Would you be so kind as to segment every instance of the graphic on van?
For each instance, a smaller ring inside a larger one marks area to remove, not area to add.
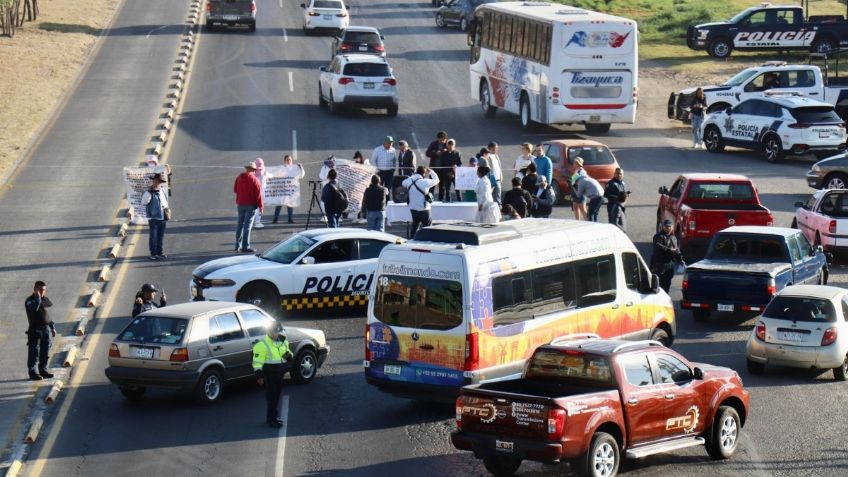
[[[527,60],[522,58],[514,57],[507,59],[503,53],[497,53],[494,67],[491,67],[487,60],[485,63],[488,78],[492,88],[492,94],[494,103],[499,107],[506,107],[507,100],[516,108],[520,99],[521,89],[521,84],[528,84],[528,67]]]
[[[615,32],[592,32],[588,33],[584,31],[576,31],[564,47],[567,48],[573,44],[583,48],[596,48],[603,47],[620,48],[629,36],[631,32],[623,34]]]

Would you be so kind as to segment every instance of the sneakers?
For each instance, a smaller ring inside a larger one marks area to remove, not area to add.
[[[46,370],[40,370],[39,373],[40,376],[46,379],[53,378],[54,376],[55,375],[51,373]]]
[[[250,248],[244,248],[240,250],[241,252],[246,253],[254,253],[257,251],[253,248],[248,247]]]
[[[292,219],[288,219],[287,222],[289,224],[294,224],[294,221]]]
[[[29,374],[29,379],[33,381],[40,381],[44,379],[42,376],[34,372],[30,371]]]
[[[265,227],[265,225],[261,223],[260,223],[253,225],[253,228],[257,229],[261,229]]]
[[[157,254],[157,259],[162,260],[164,260],[168,258],[168,256],[164,254],[159,254],[158,256]]]
[[[155,255],[150,255],[149,258],[150,260],[155,261],[159,259],[159,256]]]

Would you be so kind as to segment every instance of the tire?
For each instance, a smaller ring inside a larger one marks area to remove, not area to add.
[[[765,160],[770,163],[775,163],[781,161],[784,157],[785,154],[782,148],[782,144],[780,138],[773,134],[769,134],[764,138],[762,145],[762,153]]]
[[[399,107],[398,105],[390,105],[392,106],[387,107],[387,115],[391,117],[397,116]]]
[[[134,402],[140,400],[146,392],[146,388],[141,386],[119,386],[119,390],[126,400]]]
[[[712,425],[707,432],[706,439],[706,450],[711,457],[716,460],[721,460],[729,458],[735,451],[738,445],[738,440],[741,428],[741,420],[736,410],[730,406],[720,406]]]
[[[820,234],[819,232],[816,232],[816,235],[814,241],[814,247],[817,247],[822,245]]]
[[[725,146],[722,141],[721,133],[716,125],[709,125],[705,130],[703,140],[708,151],[712,153],[719,153],[725,150]]]
[[[205,371],[198,382],[196,390],[196,395],[199,401],[204,404],[213,404],[219,400],[223,389],[223,381],[221,373],[218,369],[210,368]]]
[[[534,124],[532,119],[530,107],[529,100],[526,95],[522,94],[520,101],[519,108],[519,117],[521,126],[523,130],[528,131],[532,130]]]
[[[841,366],[834,368],[833,371],[834,379],[837,381],[845,381],[848,376],[848,357],[847,355]]]
[[[765,369],[765,364],[756,362],[749,359],[747,359],[746,362],[748,372],[753,375],[758,375],[763,373]]]
[[[662,215],[660,210],[658,208],[656,215],[655,233],[660,233],[662,230]]]
[[[468,28],[468,22],[466,18],[462,16],[459,23],[459,27],[462,32],[467,32]]]
[[[280,317],[282,309],[279,295],[277,291],[267,284],[257,283],[251,283],[242,288],[238,294],[238,301],[244,303],[250,303],[262,309],[275,317]]]
[[[848,175],[840,172],[833,172],[835,173],[828,174],[822,184],[822,189],[843,189],[848,188]]]
[[[313,380],[317,373],[318,365],[317,354],[311,349],[304,349],[295,357],[290,372],[293,381],[297,383],[307,383]]]
[[[593,123],[591,124],[585,124],[584,126],[588,134],[603,134],[608,133],[612,125],[608,123]]]
[[[482,109],[485,117],[490,118],[496,117],[495,116],[497,108],[491,105],[491,95],[488,83],[489,82],[483,81],[480,86],[480,93],[479,95]]]
[[[693,319],[697,322],[705,322],[709,320],[710,314],[709,310],[698,309],[696,310],[692,310]]]
[[[732,51],[732,45],[727,39],[723,38],[714,39],[710,44],[708,52],[712,57],[721,59],[729,57]]]
[[[435,22],[437,27],[444,28],[445,24],[443,16],[441,13],[437,13],[435,17]]]
[[[671,339],[668,333],[664,329],[660,328],[655,328],[651,335],[651,340],[657,341],[661,343],[666,347],[670,347],[671,343]]]
[[[328,105],[327,100],[324,99],[321,85],[319,84],[319,94],[318,101],[319,107],[325,107]]]
[[[620,452],[618,444],[614,438],[609,434],[602,432],[597,432],[593,437],[588,451],[582,456],[575,460],[572,466],[572,470],[576,471],[581,477],[613,477],[617,474],[620,464]]]
[[[820,272],[817,283],[819,285],[826,285],[827,277],[827,270],[823,268]]]
[[[522,461],[516,458],[501,456],[485,457],[483,460],[485,468],[493,475],[497,477],[508,477],[514,475]]]
[[[836,49],[832,40],[828,38],[820,39],[813,42],[811,49],[811,53],[828,54],[832,52]]]

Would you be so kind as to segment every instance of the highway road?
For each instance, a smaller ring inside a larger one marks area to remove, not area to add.
[[[94,347],[91,359],[84,364],[79,385],[71,390],[45,440],[35,446],[25,472],[30,476],[299,475],[487,475],[481,463],[451,447],[448,435],[453,428],[453,405],[430,404],[394,398],[366,385],[362,373],[363,317],[292,317],[290,324],[324,329],[333,351],[312,384],[285,386],[286,426],[279,431],[264,426],[264,395],[250,383],[227,387],[222,402],[207,408],[174,393],[151,391],[139,403],[127,403],[103,375],[109,341],[127,322],[133,296],[142,283],[151,281],[167,291],[171,302],[186,301],[191,270],[202,261],[232,254],[234,222],[232,182],[244,162],[260,155],[272,164],[296,147],[297,160],[307,164],[307,177],[315,178],[325,156],[351,157],[354,150],[370,151],[388,134],[423,150],[439,129],[447,130],[467,156],[492,139],[502,144],[501,162],[509,168],[521,142],[586,135],[577,127],[521,133],[516,116],[501,114],[489,121],[469,99],[465,36],[458,31],[435,28],[430,2],[351,2],[352,23],[376,26],[385,34],[390,61],[398,78],[401,100],[399,117],[354,113],[336,117],[317,106],[317,68],[330,62],[330,38],[304,35],[300,29],[300,7],[291,1],[258,0],[258,30],[202,33],[187,97],[168,156],[174,170],[172,205],[175,215],[164,241],[168,261],[147,261],[146,230],[137,229],[129,240],[137,246],[88,345]],[[688,312],[680,312],[676,348],[691,359],[737,368],[751,394],[751,415],[737,453],[729,462],[712,462],[701,448],[647,458],[628,466],[627,476],[840,476],[848,472],[848,452],[843,444],[848,418],[844,410],[848,387],[832,381],[831,374],[772,369],[762,376],[750,376],[744,369],[744,345],[753,324],[752,317],[721,317],[708,324],[695,324]],[[628,233],[647,257],[654,224],[657,186],[670,184],[680,171],[745,173],[754,179],[765,202],[776,214],[778,224],[790,224],[792,204],[810,194],[802,178],[810,163],[795,161],[772,165],[745,151],[730,151],[719,155],[688,149],[688,139],[658,127],[647,111],[634,126],[617,126],[603,139],[615,150],[632,193]],[[254,232],[255,245],[262,250],[304,225],[308,194],[294,226],[276,225]],[[567,466],[548,467],[524,462],[518,475],[571,475]],[[831,281],[844,285],[848,277],[845,267],[834,267]],[[643,82],[643,95],[666,95]],[[558,207],[554,216],[567,218],[569,210]],[[679,278],[672,296],[679,299]]]

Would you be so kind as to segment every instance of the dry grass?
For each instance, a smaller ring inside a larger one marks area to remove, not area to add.
[[[101,31],[107,24],[120,0],[39,0],[41,15],[38,21],[25,23],[12,39],[0,36],[0,126],[0,178],[6,177],[10,167],[14,165],[31,139],[45,121],[62,95],[74,80]]]

